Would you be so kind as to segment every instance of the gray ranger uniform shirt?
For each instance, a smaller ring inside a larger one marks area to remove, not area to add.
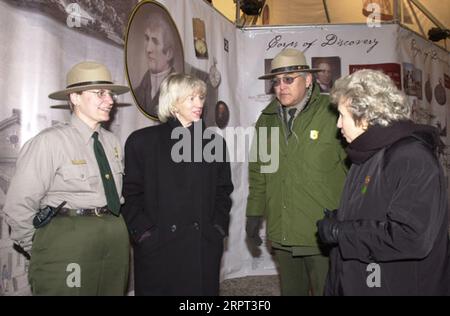
[[[68,201],[64,207],[71,208],[88,208],[101,207],[107,204],[99,169],[93,149],[92,129],[73,114],[70,123],[62,123],[44,130],[24,144],[17,161],[15,174],[11,181],[3,210],[6,215],[6,220],[12,229],[11,238],[18,243],[27,251],[31,250],[32,239],[35,231],[32,221],[38,209],[47,206],[57,207],[62,201]],[[99,139],[103,146],[110,165],[121,202],[125,201],[122,196],[123,156],[119,140],[110,132],[98,126]]]

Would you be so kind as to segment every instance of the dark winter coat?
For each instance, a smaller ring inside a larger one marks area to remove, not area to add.
[[[285,246],[317,247],[316,229],[315,222],[322,217],[324,208],[334,209],[338,206],[347,170],[344,160],[346,156],[340,140],[337,136],[338,132],[336,125],[337,115],[330,105],[328,97],[320,94],[318,86],[315,85],[309,102],[299,115],[293,121],[292,134],[286,139],[285,132],[280,114],[280,104],[276,99],[268,105],[262,112],[256,124],[256,130],[266,128],[270,134],[274,128],[279,131],[278,137],[279,153],[275,152],[279,159],[279,165],[277,170],[265,173],[261,172],[263,166],[268,164],[262,162],[260,156],[256,162],[249,162],[249,193],[246,212],[247,216],[267,216],[267,232],[269,240]],[[258,141],[257,133],[254,142]]]
[[[174,162],[171,155],[173,147],[179,153],[179,138],[171,139],[171,134],[175,127],[191,132],[191,146],[200,144],[203,149],[207,141],[194,142],[194,126],[198,127],[197,131],[202,132],[202,121],[197,122],[185,130],[176,119],[163,124],[139,130],[131,134],[126,143],[125,150],[125,170],[123,194],[125,201],[122,211],[134,244],[134,278],[136,295],[218,295],[220,266],[223,249],[223,237],[227,235],[231,202],[230,195],[233,190],[229,162]],[[219,143],[225,145],[223,139],[219,138]],[[188,158],[194,158],[194,151]]]
[[[331,265],[325,292],[329,295],[446,295],[450,284],[449,273],[449,247],[447,197],[446,181],[435,152],[439,137],[434,128],[406,122],[399,122],[389,127],[371,127],[351,143],[347,151],[353,163],[347,178],[337,217],[341,221],[338,244],[331,252]]]

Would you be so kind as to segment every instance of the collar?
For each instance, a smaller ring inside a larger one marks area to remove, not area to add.
[[[99,134],[100,139],[102,134],[101,131],[101,127],[99,124],[96,129],[93,130],[76,115],[72,113],[71,120],[71,124],[80,134],[84,143],[88,143],[92,136],[92,135],[95,131],[99,133]]]
[[[150,73],[151,91],[151,97],[154,98],[159,92],[159,88],[162,82],[172,71],[171,67],[159,73]]]
[[[183,125],[181,123],[178,119],[174,117],[170,117],[169,119],[168,117],[167,124],[173,129],[179,127],[183,127]]]
[[[316,84],[320,86],[320,88],[326,90],[330,90],[332,86],[331,82],[330,84],[325,84],[321,83],[317,78],[316,83]]]
[[[186,128],[192,131],[194,130],[194,127],[200,124],[202,128],[202,132],[206,127],[204,120],[202,119],[196,122],[193,122],[190,126],[186,127],[184,127],[178,119],[174,117],[170,117],[167,121],[167,123],[170,127],[172,129],[176,129],[174,128],[181,127]]]
[[[163,70],[163,71],[158,73],[154,73],[150,72],[151,79],[152,78],[157,78],[159,80],[161,78],[163,79],[172,72],[172,67],[167,68],[169,69]]]
[[[389,147],[400,140],[411,136],[422,139],[426,138],[419,135],[431,135],[430,138],[435,134],[435,128],[429,126],[416,124],[411,121],[397,121],[386,127],[377,125],[369,127],[367,131],[360,135],[347,146],[346,151],[353,163],[358,164],[363,163],[372,157],[376,153],[382,149]],[[430,141],[430,146],[435,142]]]

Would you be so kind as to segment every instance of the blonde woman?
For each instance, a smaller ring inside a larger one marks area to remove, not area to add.
[[[222,156],[215,160],[205,159],[203,149],[214,139],[216,144],[218,135],[211,139],[195,138],[197,131],[200,136],[205,128],[201,119],[207,87],[204,82],[192,76],[181,74],[171,74],[162,83],[160,92],[158,114],[161,125],[142,129],[135,132],[128,138],[125,148],[125,166],[124,189],[125,204],[122,210],[134,243],[134,271],[136,295],[164,295],[191,296],[218,295],[220,265],[223,249],[223,239],[228,234],[229,212],[231,208],[230,194],[233,190],[229,163]],[[226,150],[224,141],[219,138],[222,149]]]

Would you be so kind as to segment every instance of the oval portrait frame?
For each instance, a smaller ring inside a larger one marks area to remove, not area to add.
[[[155,98],[153,98],[150,105],[144,103],[142,95],[142,91],[147,91],[152,89],[146,89],[151,80],[147,62],[145,39],[146,30],[151,29],[145,25],[150,21],[159,20],[163,28],[171,35],[170,39],[172,43],[172,54],[173,54],[171,67],[169,73],[176,72],[184,73],[184,55],[183,44],[177,27],[172,17],[166,7],[159,3],[153,0],[145,0],[138,3],[133,10],[130,16],[126,30],[125,45],[125,62],[126,78],[132,94],[135,104],[142,113],[150,119],[158,121],[157,112],[152,113],[147,109],[153,107],[159,93],[159,88]]]
[[[224,101],[220,100],[216,103],[215,108],[215,110],[214,119],[217,126],[221,129],[223,129],[228,126],[229,121],[230,117],[230,111],[228,106]],[[220,105],[223,105],[223,111],[220,111]]]

